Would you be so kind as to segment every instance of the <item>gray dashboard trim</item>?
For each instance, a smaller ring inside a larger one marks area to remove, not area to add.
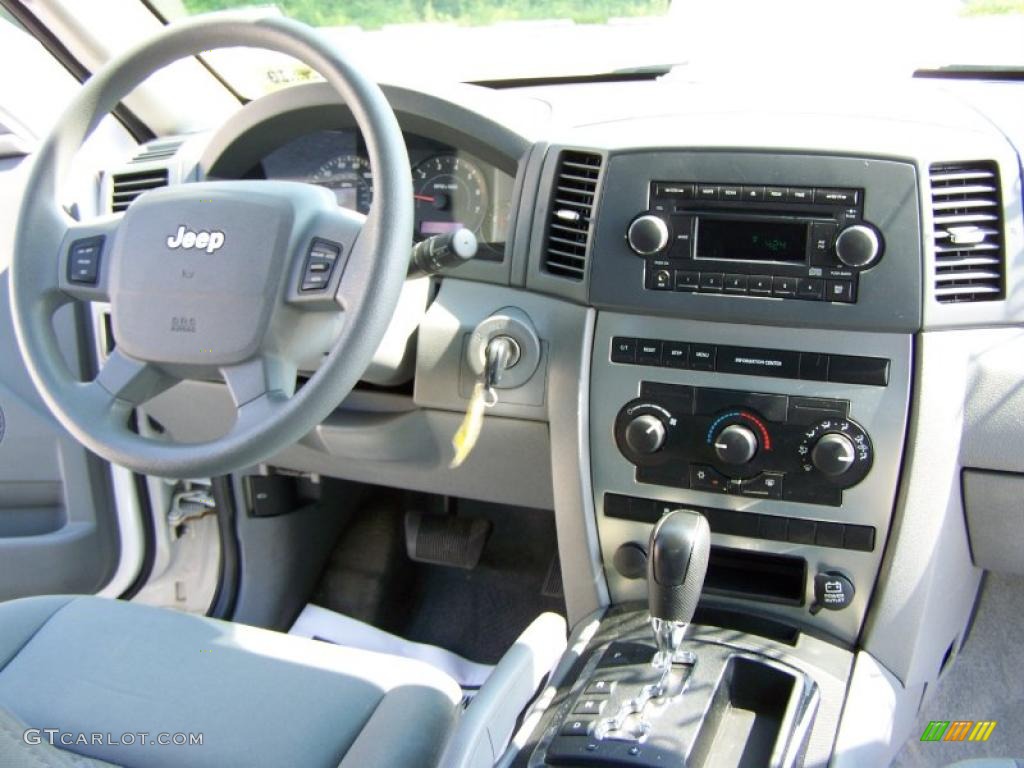
[[[975,601],[982,573],[972,562],[960,490],[960,449],[964,425],[965,400],[973,374],[971,361],[983,336],[978,331],[922,333],[917,340],[915,389],[913,395],[906,464],[901,479],[900,494],[879,577],[861,641],[862,647],[908,687],[933,682],[938,676],[948,648],[959,646]]]
[[[591,355],[596,314],[593,309],[529,292],[446,279],[422,326],[418,352],[415,403],[421,408],[465,412],[468,402],[460,390],[463,338],[483,320],[498,310],[513,306],[528,315],[546,351],[541,369],[520,390],[501,390],[498,404],[488,411],[494,416],[549,422],[550,452],[542,458],[549,463],[553,502],[567,609],[570,624],[609,602],[601,560],[590,475],[589,408]],[[484,454],[476,467],[494,482],[510,470],[498,462],[508,458]],[[538,405],[525,402],[517,396],[534,386],[541,373],[546,373],[546,386]],[[505,419],[488,417],[481,438]],[[540,475],[530,485],[543,481]],[[530,450],[520,445],[518,452]]]
[[[557,531],[568,619],[570,626],[591,612],[611,602],[602,562],[596,514],[594,510],[589,436],[591,429],[589,408],[592,352],[597,314],[593,309],[587,309],[583,336],[580,346],[577,367],[553,372],[549,387],[551,435],[551,457]],[[568,407],[575,395],[576,408]]]
[[[198,163],[197,178],[222,176],[237,177],[247,172],[270,150],[315,128],[355,126],[350,112],[329,86],[323,83],[311,83],[284,89],[265,96],[241,109],[211,137]],[[477,111],[478,101],[486,101],[489,108],[497,110],[490,92],[470,86],[458,86],[434,93],[393,85],[381,86],[404,132],[414,133],[456,147],[492,164],[515,179],[515,185],[521,188],[520,176],[532,144],[531,138],[510,128],[509,124],[525,122],[505,114],[498,120]],[[472,261],[458,268],[461,277],[505,284],[509,282],[512,244],[507,242],[503,262]],[[513,188],[513,200],[518,202],[520,192]],[[510,234],[515,232],[515,224],[510,222]],[[518,98],[517,102],[540,103]]]
[[[342,119],[351,115],[326,83],[311,83],[283,89],[250,103],[240,110],[211,137],[199,162],[201,176],[245,173],[277,141],[299,135],[310,129],[310,124],[294,125],[296,113],[304,113],[308,110]],[[467,150],[511,174],[515,173],[518,160],[531,144],[530,138],[517,133],[504,125],[450,99],[399,86],[381,85],[382,90],[405,131],[420,133]],[[263,133],[254,133],[254,129],[267,123]],[[229,151],[232,164],[228,166],[224,158]],[[240,147],[235,145],[243,139],[250,142]],[[285,123],[275,122],[276,117],[283,119]]]
[[[532,146],[522,165],[522,169],[515,179],[514,198],[517,206],[513,213],[513,235],[511,239],[511,248],[507,252],[511,257],[510,285],[523,287],[527,286],[527,278],[532,248],[532,232],[538,209],[539,184],[548,147],[545,143],[539,142]]]

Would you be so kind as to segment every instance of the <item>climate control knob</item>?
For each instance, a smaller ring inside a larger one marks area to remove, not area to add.
[[[856,453],[853,441],[843,434],[835,433],[826,433],[817,441],[811,452],[811,462],[815,468],[830,477],[838,477],[845,474],[853,465],[856,459]]]
[[[668,244],[670,236],[668,226],[663,218],[652,214],[644,214],[633,220],[627,231],[627,241],[631,249],[639,255],[646,256],[653,255],[665,249]]]
[[[654,454],[664,446],[666,435],[666,429],[663,421],[654,415],[644,414],[634,417],[626,426],[624,432],[624,439],[627,446],[636,454],[645,455]]]
[[[873,227],[865,224],[856,224],[845,228],[839,234],[835,242],[836,255],[843,264],[852,268],[861,269],[869,267],[877,261],[881,253],[881,237]]]
[[[755,433],[748,427],[738,424],[732,424],[723,429],[714,440],[713,446],[718,459],[724,463],[732,465],[740,465],[748,463],[756,454],[759,446]]]

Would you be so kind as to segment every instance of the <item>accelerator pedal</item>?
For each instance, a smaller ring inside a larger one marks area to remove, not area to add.
[[[460,517],[454,515],[424,514],[414,511],[409,511],[404,515],[406,547],[409,558],[416,562],[462,568],[470,571],[477,566],[492,528],[491,521],[482,518]]]

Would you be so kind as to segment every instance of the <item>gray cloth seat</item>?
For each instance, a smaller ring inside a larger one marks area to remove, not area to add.
[[[140,605],[92,597],[53,596],[22,599],[0,604],[0,710],[4,710],[8,746],[13,722],[31,729],[58,729],[55,743],[67,752],[131,768],[259,766],[375,767],[436,765],[455,724],[462,695],[460,687],[443,672],[415,660],[337,646],[250,627]],[[174,734],[201,734],[202,744],[153,744],[157,740],[174,741]],[[0,765],[52,765],[27,755],[23,764],[7,753]]]

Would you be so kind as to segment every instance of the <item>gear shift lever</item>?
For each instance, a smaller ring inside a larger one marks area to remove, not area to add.
[[[655,635],[658,651],[654,659],[654,665],[664,669],[671,667],[673,657],[681,644],[686,626],[691,620],[697,606],[707,569],[710,545],[710,530],[706,519],[698,512],[679,508],[662,517],[653,529],[649,544],[648,575],[648,596],[652,627]]]

